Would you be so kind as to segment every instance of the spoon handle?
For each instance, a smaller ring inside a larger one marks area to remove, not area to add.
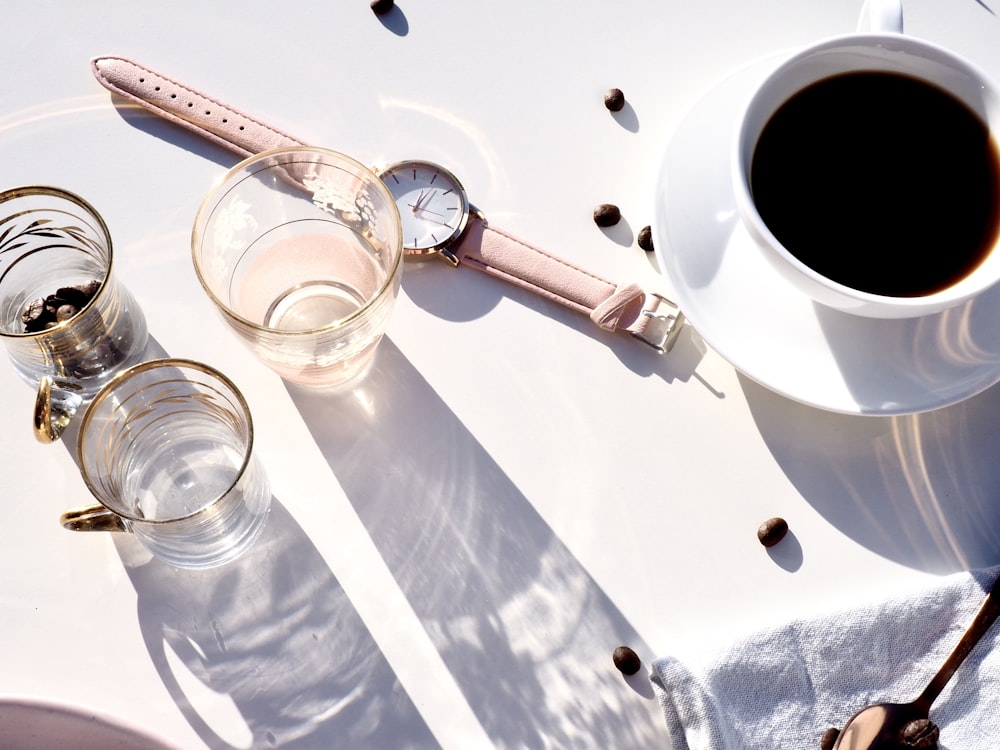
[[[1000,614],[1000,576],[993,584],[973,621],[952,652],[918,698],[913,702],[927,711],[959,667],[980,639],[989,629]]]

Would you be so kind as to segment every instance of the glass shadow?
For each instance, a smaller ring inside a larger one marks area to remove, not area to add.
[[[281,748],[291,750],[432,750],[440,747],[347,595],[308,536],[281,503],[272,496],[268,519],[259,539],[237,559],[219,567],[202,570],[179,569],[158,561],[129,533],[114,533],[114,544],[137,595],[137,619],[150,659],[172,698],[197,735],[213,750]],[[78,419],[74,419],[62,437],[74,460]],[[150,338],[145,359],[168,356],[158,342]],[[224,721],[219,719],[220,702],[226,704]]]
[[[662,746],[667,740],[661,717],[646,680],[624,682],[611,661],[612,650],[625,643],[642,655],[650,653],[628,621],[510,479],[391,340],[383,339],[370,374],[347,392],[322,394],[286,385],[303,418],[380,553],[489,737],[501,748],[595,747],[625,750]]]
[[[285,748],[299,750],[354,750],[361,748],[420,750],[440,747],[344,591],[309,538],[276,497],[272,499],[270,515],[261,537],[246,553],[227,565],[207,570],[181,570],[150,558],[133,537],[116,535],[116,546],[138,595],[137,612],[143,639],[156,669],[173,700],[197,734],[212,750]],[[213,726],[214,711],[203,711],[200,690],[191,689],[192,680],[229,701],[245,727],[233,730],[240,722],[227,721],[225,728]]]

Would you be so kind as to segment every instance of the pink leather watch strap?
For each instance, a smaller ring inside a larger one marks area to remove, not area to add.
[[[635,284],[615,284],[478,220],[471,220],[454,254],[466,265],[507,281],[589,316],[601,328],[607,330],[625,330],[660,351],[669,351],[684,318],[674,303],[659,295],[647,292]],[[277,147],[308,145],[294,137],[199,91],[125,57],[103,56],[92,59],[91,66],[96,79],[110,91],[244,157]]]
[[[680,314],[672,303],[659,295],[647,293],[636,284],[617,284],[571,264],[482,221],[473,220],[460,240],[455,253],[461,264],[469,265],[589,316],[594,323],[604,330],[626,330],[660,349],[668,349],[671,339],[660,340],[663,335],[658,329],[680,325]]]
[[[91,60],[91,68],[98,81],[109,90],[199,135],[244,157],[282,146],[303,146],[307,144],[280,130],[233,108],[203,93],[125,57],[103,56]]]

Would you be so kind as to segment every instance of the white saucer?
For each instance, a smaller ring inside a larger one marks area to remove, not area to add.
[[[653,228],[655,252],[662,271],[672,284],[673,298],[704,341],[746,376],[787,397],[826,410],[850,414],[895,415],[925,411],[953,404],[979,393],[1000,380],[1000,287],[995,287],[974,300],[944,312],[920,318],[888,320],[851,315],[817,304],[779,277],[737,219],[730,174],[731,149],[741,109],[756,86],[787,55],[781,54],[753,63],[718,83],[693,107],[673,135],[663,159],[656,187]]]
[[[118,718],[96,711],[45,699],[26,697],[6,697],[0,697],[0,747],[21,750],[51,750],[55,748],[72,748],[76,750],[178,750],[175,746],[153,737],[144,731],[130,725]]]

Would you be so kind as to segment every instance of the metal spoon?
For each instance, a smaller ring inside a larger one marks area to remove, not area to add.
[[[910,722],[928,718],[930,706],[980,639],[988,630],[1000,613],[1000,577],[991,588],[973,621],[955,648],[921,694],[911,703],[886,703],[869,706],[859,711],[848,720],[833,747],[834,750],[879,750],[892,748],[921,747],[931,747],[937,744],[932,741],[926,744],[907,744],[903,738],[903,731]]]

